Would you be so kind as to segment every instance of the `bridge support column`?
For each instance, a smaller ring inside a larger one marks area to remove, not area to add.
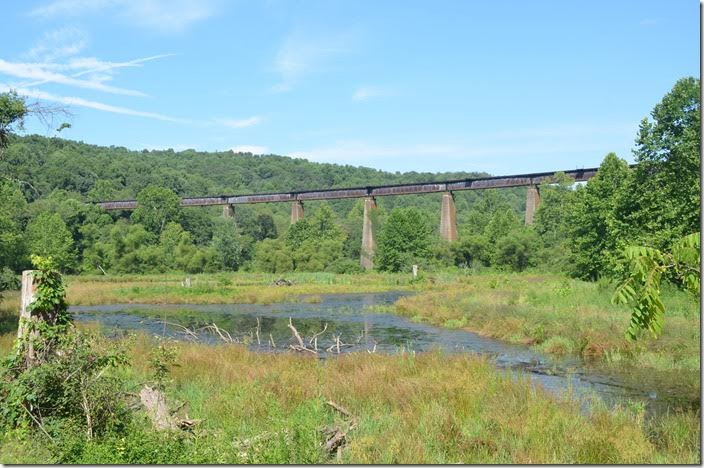
[[[291,220],[291,224],[295,224],[298,221],[304,217],[304,209],[302,201],[295,201],[292,203]]]
[[[440,232],[441,236],[445,241],[452,242],[456,241],[458,236],[457,232],[456,213],[453,194],[449,190],[443,194],[441,211]]]
[[[533,223],[535,213],[540,203],[540,197],[539,190],[537,185],[529,185],[527,191],[526,207],[525,216],[525,225],[532,225]]]
[[[372,216],[372,211],[376,209],[376,200],[372,197],[367,197],[364,201],[363,228],[362,235],[362,241],[360,257],[360,265],[366,270],[372,270],[374,265],[373,260],[376,245],[373,231]]]
[[[223,206],[223,217],[226,218],[230,218],[234,217],[234,206],[229,204],[227,204]]]

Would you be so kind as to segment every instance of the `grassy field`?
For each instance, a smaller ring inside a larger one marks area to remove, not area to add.
[[[177,366],[172,368],[166,392],[173,403],[187,402],[188,416],[204,420],[192,434],[155,433],[139,412],[127,429],[89,441],[68,431],[52,444],[40,435],[3,434],[0,462],[8,463],[494,463],[699,463],[699,415],[685,412],[647,421],[642,406],[634,405],[608,410],[597,406],[587,415],[569,397],[559,399],[531,386],[525,379],[514,379],[495,370],[491,363],[478,357],[436,354],[405,354],[393,356],[358,354],[323,361],[298,355],[273,355],[253,353],[238,345],[209,346],[177,343]],[[155,345],[142,335],[128,342],[133,365],[119,372],[128,391],[135,391],[152,377],[146,359]],[[329,399],[348,409],[357,420],[356,427],[347,433],[348,444],[338,458],[327,456],[321,448],[324,426],[336,426],[346,431],[350,422],[325,404]],[[4,340],[2,353],[8,350]]]
[[[698,382],[700,362],[700,319],[698,299],[673,289],[665,290],[666,319],[663,334],[655,340],[645,333],[637,342],[628,342],[623,336],[631,316],[628,308],[610,304],[613,285],[572,280],[559,276],[528,274],[494,275],[467,276],[451,283],[437,284],[414,296],[401,298],[389,311],[406,316],[414,321],[452,328],[461,328],[504,341],[531,345],[541,351],[552,354],[578,354],[588,361],[664,371],[683,371],[693,373]]]
[[[188,275],[191,279],[191,288],[181,286],[187,275],[141,275],[112,277],[102,276],[70,276],[66,277],[68,301],[74,305],[89,305],[115,303],[267,303],[297,300],[299,295],[312,294],[375,292],[394,290],[420,290],[425,282],[415,281],[407,274],[388,274],[372,273],[360,275],[342,275],[330,273],[289,273],[283,276],[294,284],[290,286],[275,286],[271,284],[276,280],[282,278],[282,275],[259,273],[232,273],[230,274],[214,274]]]

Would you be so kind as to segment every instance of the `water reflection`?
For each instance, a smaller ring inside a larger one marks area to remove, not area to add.
[[[453,353],[475,353],[489,356],[499,368],[530,377],[532,381],[557,394],[569,393],[581,397],[595,394],[609,404],[629,399],[643,401],[650,412],[658,412],[681,406],[699,407],[698,389],[693,396],[691,389],[680,391],[669,382],[652,382],[633,380],[624,375],[593,370],[577,358],[555,359],[524,346],[507,344],[465,331],[442,328],[416,323],[392,314],[375,313],[369,308],[393,304],[404,292],[387,292],[374,294],[352,294],[322,295],[318,303],[301,302],[268,304],[162,305],[111,305],[70,307],[77,321],[99,321],[109,333],[118,335],[127,330],[142,330],[151,334],[179,339],[194,339],[182,329],[201,330],[198,340],[210,343],[223,343],[219,336],[204,328],[212,323],[231,334],[235,340],[246,344],[256,351],[279,352],[296,343],[288,326],[289,318],[302,336],[307,339],[327,328],[317,339],[318,347],[323,350],[334,344],[340,337],[342,352],[420,352],[437,349]],[[319,357],[327,357],[330,353],[320,352]]]

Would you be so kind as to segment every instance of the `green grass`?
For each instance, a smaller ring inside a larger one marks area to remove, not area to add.
[[[494,274],[460,277],[453,282],[430,286],[416,295],[401,298],[390,312],[406,316],[415,321],[451,328],[463,328],[487,336],[509,342],[532,345],[541,351],[556,354],[577,354],[589,361],[621,367],[628,366],[665,371],[680,371],[699,375],[700,358],[699,335],[700,320],[698,299],[673,288],[666,288],[664,295],[666,310],[665,326],[662,335],[655,339],[644,333],[636,342],[626,341],[624,334],[630,319],[630,309],[610,303],[613,287],[605,283],[591,283],[552,275],[524,273],[520,274]]]
[[[56,447],[39,435],[19,431],[5,432],[0,441],[0,463],[336,463],[321,451],[322,427],[345,422],[324,403],[330,399],[348,408],[359,420],[339,461],[352,463],[700,463],[699,412],[681,412],[645,419],[642,405],[628,403],[611,410],[597,404],[588,415],[567,395],[561,399],[496,370],[488,360],[470,356],[404,353],[394,356],[355,354],[321,362],[301,356],[256,354],[234,345],[212,347],[178,343],[178,366],[172,369],[168,395],[173,402],[187,401],[189,416],[205,420],[192,436],[155,433],[140,413],[128,427],[92,441],[67,429]],[[75,304],[122,302],[268,302],[294,300],[306,293],[308,301],[318,301],[321,294],[337,292],[371,292],[404,289],[418,294],[400,299],[395,306],[374,306],[376,312],[398,313],[417,321],[453,328],[466,329],[506,341],[529,344],[550,354],[577,354],[621,373],[630,371],[635,381],[656,376],[699,388],[699,302],[674,290],[665,291],[667,313],[664,333],[657,341],[646,337],[634,344],[622,338],[630,311],[610,304],[611,288],[606,284],[587,283],[544,274],[486,274],[470,276],[449,272],[412,281],[409,275],[364,274],[360,275],[308,274],[285,275],[297,284],[288,288],[269,286],[278,275],[244,274],[192,275],[192,288],[181,287],[182,275],[68,278],[69,300]],[[128,390],[135,391],[151,378],[146,359],[154,344],[142,335],[131,344],[132,365],[119,372]],[[0,307],[0,351],[5,355],[12,346],[17,323],[17,293],[10,293]]]
[[[436,353],[389,356],[361,353],[324,361],[293,354],[278,355],[256,354],[236,345],[210,346],[182,343],[177,345],[177,366],[172,369],[166,391],[172,402],[186,401],[188,416],[204,420],[191,436],[153,432],[140,412],[128,427],[90,442],[78,433],[67,431],[55,447],[39,435],[5,432],[0,449],[1,463],[337,463],[319,448],[323,439],[321,428],[332,425],[347,427],[344,419],[324,403],[330,399],[347,408],[358,420],[357,427],[348,433],[348,446],[341,452],[340,463],[700,463],[698,413],[681,413],[654,420],[645,420],[642,405],[626,405],[612,410],[596,405],[591,413],[584,413],[570,397],[558,398],[530,386],[527,380],[513,378],[496,370],[490,361],[475,357]],[[127,388],[134,391],[151,378],[146,359],[154,344],[142,335],[131,343],[132,366],[119,372]]]
[[[299,295],[314,295],[336,293],[367,293],[394,290],[420,290],[423,284],[413,281],[409,274],[389,274],[371,273],[355,275],[344,275],[329,273],[289,273],[282,275],[237,272],[231,273],[188,275],[183,274],[108,276],[67,276],[67,298],[70,303],[76,305],[88,305],[118,303],[266,303],[296,300]],[[273,286],[272,282],[282,277],[293,282],[293,286]],[[191,288],[186,288],[180,284],[187,276],[191,276]]]

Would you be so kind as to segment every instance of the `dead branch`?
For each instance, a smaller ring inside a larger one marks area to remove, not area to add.
[[[328,326],[327,322],[326,322],[323,329],[319,332],[314,334],[309,341],[309,345],[310,344],[314,342],[314,348],[317,352],[317,337],[326,331]]]
[[[273,348],[276,348],[276,345],[273,338],[272,334],[270,332],[269,336],[271,344]]]
[[[327,439],[324,447],[326,452],[330,455],[334,453],[339,455],[341,450],[346,444],[346,437],[347,433],[337,428],[336,427],[333,431],[329,431]]]
[[[329,400],[325,403],[348,418],[351,418],[352,416],[350,412],[347,409],[331,400]]]
[[[347,445],[347,434],[357,426],[357,418],[351,414],[349,410],[329,399],[326,404],[344,416],[348,422],[348,428],[344,431],[337,426],[323,429],[325,436],[324,450],[331,456],[335,452],[339,460],[341,454],[341,450]]]
[[[289,348],[296,351],[307,352],[318,355],[318,353],[316,350],[308,348],[304,346],[294,345],[290,345]]]
[[[237,342],[233,338],[230,333],[225,330],[220,329],[215,323],[210,324],[212,325],[208,325],[202,328],[204,330],[211,330],[215,332],[223,341],[230,343]]]
[[[256,335],[257,342],[259,346],[261,346],[260,337],[260,318],[258,317],[255,319],[257,320]]]
[[[296,328],[293,326],[291,318],[289,318],[289,322],[288,326],[291,330],[294,336],[298,342],[298,345],[302,348],[306,348],[304,342]]]
[[[157,323],[168,325],[181,329],[186,335],[193,338],[194,339],[198,339],[198,337],[196,333],[188,328],[179,324],[165,321],[157,321]]]

